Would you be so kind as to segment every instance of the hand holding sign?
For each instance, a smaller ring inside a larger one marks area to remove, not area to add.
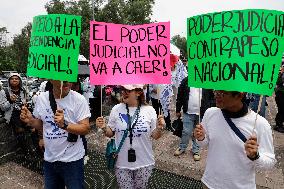
[[[249,158],[253,159],[257,156],[258,150],[259,143],[258,145],[257,141],[257,137],[256,136],[252,136],[246,141],[245,145],[245,149],[246,153]]]
[[[61,128],[65,127],[64,126],[64,111],[61,109],[57,109],[55,115],[54,116],[54,120],[57,125]]]
[[[157,127],[159,130],[163,130],[165,125],[167,125],[165,123],[164,116],[163,115],[159,115],[158,118],[158,123]]]
[[[20,118],[22,122],[23,120],[24,123],[28,123],[27,124],[31,122],[29,121],[31,121],[33,117],[31,112],[30,112],[26,106],[23,106],[21,110]]]
[[[200,124],[196,125],[196,126],[194,130],[194,137],[199,141],[203,141],[205,137],[205,131],[202,125]]]

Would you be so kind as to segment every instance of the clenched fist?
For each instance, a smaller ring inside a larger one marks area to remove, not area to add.
[[[204,140],[205,136],[205,131],[202,125],[200,124],[196,125],[196,126],[194,130],[194,137],[199,141],[200,141]]]
[[[20,118],[22,122],[23,120],[23,122],[28,124],[33,118],[32,114],[28,109],[26,106],[23,106],[21,110]]]
[[[102,117],[98,117],[96,120],[96,126],[101,129],[105,127],[106,127],[105,124],[105,119]]]
[[[257,142],[257,138],[256,136],[252,136],[246,141],[245,146],[245,150],[248,157],[252,159],[256,158],[258,153],[258,148],[259,144]]]

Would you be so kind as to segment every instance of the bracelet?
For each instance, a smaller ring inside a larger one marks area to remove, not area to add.
[[[252,158],[248,156],[247,157],[252,161],[254,161],[260,158],[259,152],[257,152],[256,156],[253,158]]]

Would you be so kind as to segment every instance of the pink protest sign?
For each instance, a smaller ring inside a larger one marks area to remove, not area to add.
[[[164,22],[140,25],[133,26],[92,21],[90,23],[90,82],[95,85],[110,85],[133,84],[170,84],[171,80],[170,59],[170,22]]]

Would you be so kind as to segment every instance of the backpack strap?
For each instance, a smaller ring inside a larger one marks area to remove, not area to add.
[[[50,90],[49,93],[49,100],[51,108],[55,116],[55,114],[57,109],[57,105],[53,94]]]

